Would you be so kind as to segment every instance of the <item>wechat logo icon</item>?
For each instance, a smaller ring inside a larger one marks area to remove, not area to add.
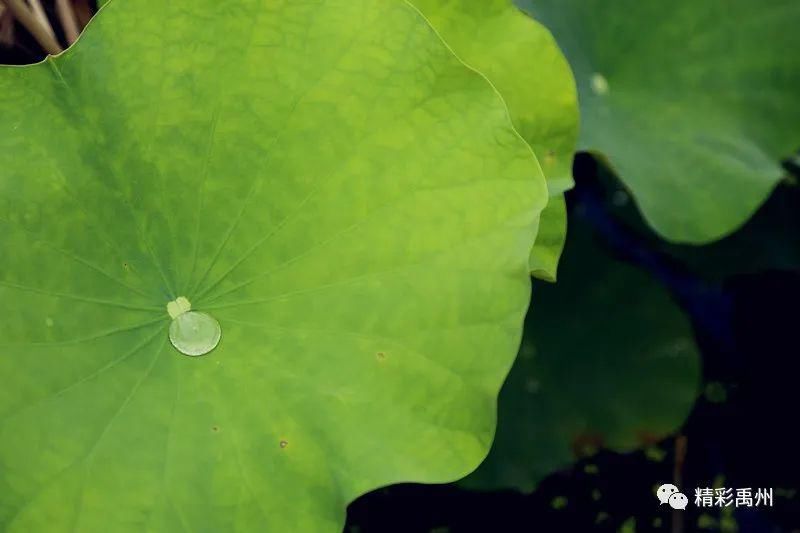
[[[687,496],[680,492],[676,486],[671,484],[662,484],[656,492],[656,495],[659,500],[661,505],[667,504],[674,509],[684,510],[688,504],[688,500]]]

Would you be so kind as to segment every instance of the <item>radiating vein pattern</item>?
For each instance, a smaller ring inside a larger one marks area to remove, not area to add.
[[[528,257],[548,191],[533,152],[513,127],[505,103],[486,78],[460,61],[416,9],[403,0],[173,0],[116,0],[107,4],[73,48],[41,65],[0,71],[0,123],[14,133],[0,138],[0,347],[0,528],[10,532],[341,531],[346,504],[364,491],[398,481],[444,482],[465,475],[486,455],[494,429],[496,395],[516,350],[529,295]],[[190,313],[211,317],[220,326],[202,357],[185,357],[168,342],[168,329],[184,354],[196,356]]]

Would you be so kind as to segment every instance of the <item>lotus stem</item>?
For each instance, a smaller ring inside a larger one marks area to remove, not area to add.
[[[43,7],[40,0],[27,0],[31,10],[36,17],[39,22],[50,35],[55,39],[56,39],[55,33],[51,25]]]
[[[73,44],[77,39],[80,33],[76,16],[70,0],[56,0],[55,4],[57,16],[58,16],[65,33],[65,36],[69,45]]]
[[[31,9],[25,4],[24,0],[0,0],[8,7],[14,16],[31,34],[43,49],[49,54],[56,55],[62,52],[63,50],[55,38],[41,22]]]

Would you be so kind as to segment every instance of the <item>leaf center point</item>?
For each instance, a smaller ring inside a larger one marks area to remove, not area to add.
[[[171,344],[181,353],[188,356],[200,356],[211,352],[218,344],[221,338],[221,328],[216,319],[206,313],[191,310],[191,304],[186,297],[181,296],[167,304],[167,311],[172,320],[169,330],[169,336]]]

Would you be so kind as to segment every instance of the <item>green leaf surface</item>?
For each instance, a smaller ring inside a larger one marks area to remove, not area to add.
[[[399,0],[240,1],[236,2],[128,0],[109,3],[71,50],[35,66],[0,70],[0,348],[0,529],[11,532],[340,531],[347,502],[366,491],[396,481],[446,482],[464,476],[484,458],[494,433],[496,394],[516,352],[529,295],[528,261],[539,213],[548,199],[544,179],[529,148],[512,127],[505,104],[486,80],[457,59],[414,8]],[[191,353],[207,351],[217,341],[213,323],[203,322],[195,340],[189,312],[206,313],[222,327],[220,344],[207,355],[187,357],[169,344],[171,303],[175,342]]]
[[[699,385],[699,359],[689,323],[664,290],[641,271],[613,259],[596,243],[580,218],[572,221],[558,284],[534,283],[532,308],[527,317],[520,354],[501,392],[497,435],[488,459],[463,482],[466,486],[483,489],[510,488],[531,492],[542,478],[601,448],[626,452],[656,441],[680,426],[694,403]]]
[[[580,148],[602,154],[630,189],[649,224],[666,239],[686,243],[704,243],[723,237],[742,225],[761,204],[784,173],[779,163],[800,147],[800,55],[788,51],[800,49],[800,36],[796,30],[800,17],[800,4],[795,0],[732,0],[721,2],[679,0],[666,4],[657,0],[518,0],[519,4],[550,28],[569,60],[577,79],[582,121]]]
[[[558,267],[567,236],[567,221],[566,204],[563,194],[550,198],[548,203],[540,216],[539,226],[535,244],[532,249],[529,263],[532,275],[542,280],[556,282]]]
[[[506,101],[515,127],[534,150],[547,180],[551,198],[555,205],[543,211],[540,232],[547,232],[536,242],[531,255],[531,270],[534,275],[549,280],[555,280],[558,261],[566,234],[566,220],[563,208],[563,192],[572,187],[572,161],[578,134],[578,109],[575,82],[567,62],[548,30],[519,11],[510,0],[410,0],[420,10],[458,56],[469,65],[486,75]]]

